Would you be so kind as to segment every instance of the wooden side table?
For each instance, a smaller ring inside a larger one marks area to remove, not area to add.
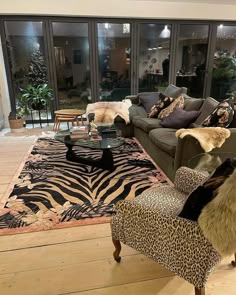
[[[54,126],[53,129],[54,131],[58,131],[60,128],[60,123],[63,122],[67,122],[68,130],[69,128],[69,122],[71,122],[73,127],[74,123],[75,124],[79,125],[81,122],[81,125],[84,125],[82,116],[86,113],[85,112],[84,110],[74,109],[61,109],[63,110],[58,110],[54,112],[55,116]]]

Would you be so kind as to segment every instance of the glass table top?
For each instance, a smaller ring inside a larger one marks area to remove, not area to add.
[[[61,131],[57,133],[56,132],[55,139],[57,140],[64,143],[72,146],[76,146],[87,147],[93,149],[103,150],[104,149],[110,149],[118,147],[124,144],[124,140],[122,137],[110,138],[105,138],[99,137],[98,139],[90,137],[85,139],[72,139],[70,136],[70,131],[68,130],[64,130],[66,131]]]
[[[201,153],[194,156],[189,160],[188,167],[195,170],[202,172],[206,174],[210,174],[218,167],[228,158],[233,159],[231,158],[236,158],[236,153],[224,152],[214,152],[210,153]]]

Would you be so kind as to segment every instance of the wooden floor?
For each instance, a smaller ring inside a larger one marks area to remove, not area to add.
[[[151,294],[170,295],[194,295],[193,286],[142,255],[123,245],[122,254],[122,260],[120,264],[115,263],[112,258],[113,246],[111,242],[109,223],[100,225],[84,226],[64,229],[5,236],[0,236],[0,295],[57,295],[61,294],[98,295],[147,295]],[[0,197],[2,197],[35,137],[31,136],[4,136],[0,134]],[[223,261],[211,276],[207,285],[207,295],[236,295],[236,270],[229,265],[230,258]]]

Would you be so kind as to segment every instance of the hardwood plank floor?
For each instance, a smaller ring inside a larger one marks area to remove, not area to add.
[[[67,294],[90,295],[160,295],[194,295],[193,286],[165,269],[156,263],[126,246],[122,246],[122,261],[118,265],[112,258],[113,247],[111,240],[109,224],[96,225],[76,227],[6,236],[0,236],[0,295],[57,295]],[[0,134],[0,201],[28,150],[35,139],[31,130],[29,136],[4,136]],[[210,277],[207,286],[206,295],[235,295],[236,283],[236,270],[230,266],[230,258],[224,259]]]

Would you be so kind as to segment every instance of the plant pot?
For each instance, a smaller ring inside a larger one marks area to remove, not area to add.
[[[39,111],[44,109],[45,108],[44,104],[43,104],[40,102],[36,103],[32,103],[31,107],[32,107],[33,110],[35,110]]]
[[[9,124],[12,132],[15,133],[21,133],[25,131],[24,124],[24,119],[20,118],[18,119],[9,119]]]

